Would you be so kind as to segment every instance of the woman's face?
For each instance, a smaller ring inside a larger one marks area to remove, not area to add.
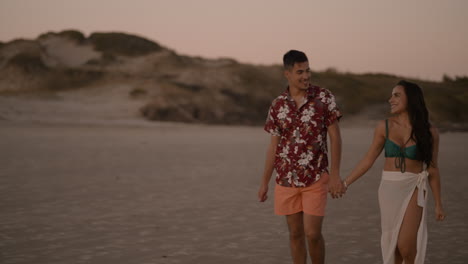
[[[407,97],[403,86],[398,85],[392,89],[392,94],[389,100],[390,106],[390,113],[393,114],[399,114],[406,111],[407,109]]]

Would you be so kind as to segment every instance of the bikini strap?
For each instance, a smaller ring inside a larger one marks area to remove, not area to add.
[[[385,120],[386,128],[386,139],[388,139],[388,119]]]
[[[411,135],[405,143],[404,143],[403,147],[404,147],[410,142],[411,138],[412,140]]]

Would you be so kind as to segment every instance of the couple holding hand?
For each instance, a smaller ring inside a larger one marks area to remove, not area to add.
[[[293,264],[307,263],[307,250],[314,264],[324,263],[325,255],[325,243],[321,232],[328,191],[333,198],[341,197],[352,184],[369,170],[383,150],[385,154],[385,161],[378,193],[382,228],[381,244],[383,264],[399,264],[424,263],[427,240],[426,210],[427,206],[428,185],[432,190],[435,202],[435,213],[437,220],[443,220],[445,216],[441,201],[441,191],[438,164],[439,135],[437,129],[430,123],[421,88],[416,84],[401,80],[393,89],[389,100],[391,117],[381,121],[376,126],[372,143],[364,157],[343,181],[339,174],[342,144],[338,122],[342,115],[330,90],[310,84],[311,73],[307,57],[303,52],[292,50],[283,56],[284,74],[288,82],[288,88],[272,102],[264,129],[271,134],[271,140],[267,150],[265,167],[258,193],[259,200],[263,202],[267,199],[268,185],[274,170],[276,171],[276,183],[274,193],[275,215],[285,215],[289,231],[291,252]],[[329,170],[328,158],[327,135],[330,139],[331,161]]]

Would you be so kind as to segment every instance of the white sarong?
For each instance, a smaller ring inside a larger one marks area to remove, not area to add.
[[[416,188],[418,188],[418,195],[417,200],[418,206],[424,207],[417,235],[417,254],[415,260],[415,264],[423,264],[425,257],[427,241],[427,235],[426,212],[428,183],[427,185],[428,174],[426,170],[418,174],[407,172],[403,173],[396,171],[383,171],[382,178],[378,193],[381,216],[381,226],[382,230],[381,245],[383,260],[383,264],[394,264],[395,254],[399,232],[408,204]]]

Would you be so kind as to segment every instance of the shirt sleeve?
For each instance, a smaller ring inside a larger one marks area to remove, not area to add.
[[[267,119],[264,128],[264,130],[274,136],[281,136],[281,130],[279,125],[277,121],[277,114],[275,110],[274,104],[272,104],[269,109]]]
[[[326,117],[325,121],[327,127],[331,125],[336,121],[338,121],[341,119],[342,115],[336,103],[335,98],[335,97],[330,91],[326,90],[325,94],[326,108],[328,109],[325,109]]]

